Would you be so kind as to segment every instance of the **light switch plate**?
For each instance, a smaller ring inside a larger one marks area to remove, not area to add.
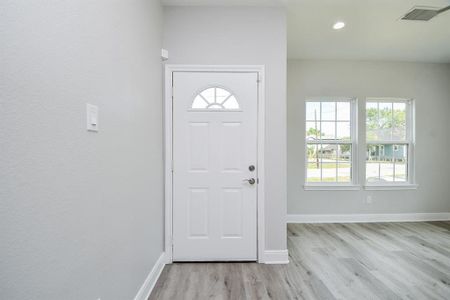
[[[98,107],[94,105],[90,104],[86,104],[86,122],[87,130],[97,132],[98,130],[99,123],[98,118]]]

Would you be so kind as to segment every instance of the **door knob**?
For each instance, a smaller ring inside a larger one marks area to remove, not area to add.
[[[251,179],[245,179],[242,181],[247,181],[249,184],[254,185],[256,182],[257,181],[253,178],[249,178]]]

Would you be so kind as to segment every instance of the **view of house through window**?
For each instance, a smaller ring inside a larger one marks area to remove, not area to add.
[[[409,182],[408,178],[409,148],[412,142],[412,130],[410,101],[404,100],[395,100],[371,99],[366,102],[366,142],[367,146],[366,153],[366,179],[367,183],[384,183]]]
[[[325,100],[309,101],[306,102],[306,160],[307,165],[306,174],[306,183],[352,183],[352,156],[355,151],[354,138],[354,128],[352,113],[354,101],[350,100],[334,101]]]

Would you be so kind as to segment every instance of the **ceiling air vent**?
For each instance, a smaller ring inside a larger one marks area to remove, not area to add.
[[[446,7],[439,9],[440,8],[425,7],[415,7],[409,12],[400,19],[404,20],[423,21],[428,21],[439,14],[444,12],[450,9],[450,5]]]

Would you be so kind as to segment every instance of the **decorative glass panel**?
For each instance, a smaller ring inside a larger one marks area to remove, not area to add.
[[[223,110],[234,110],[239,109],[239,105],[237,100],[235,96],[230,92],[222,88],[216,87],[206,89],[201,92],[195,97],[191,109],[200,109]]]

